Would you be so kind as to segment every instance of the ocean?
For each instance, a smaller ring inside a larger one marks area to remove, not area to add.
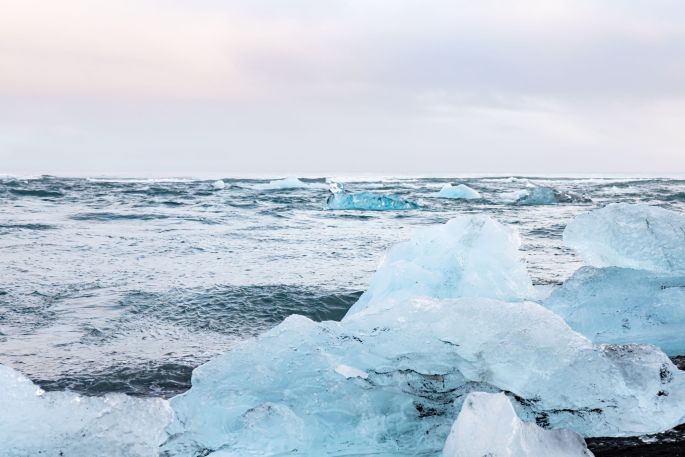
[[[269,179],[223,178],[223,188],[213,180],[185,179],[70,178],[47,176],[26,178],[0,177],[0,362],[24,374],[46,391],[71,391],[92,396],[115,392],[137,396],[170,398],[189,389],[192,369],[273,327],[294,313],[317,321],[340,320],[365,289],[385,251],[397,241],[408,239],[415,228],[443,223],[462,213],[486,214],[518,231],[522,239],[521,250],[535,287],[543,294],[569,277],[583,262],[564,245],[561,237],[566,224],[578,214],[614,202],[643,203],[685,212],[685,180],[642,178],[566,178],[513,176],[466,178],[346,179],[347,192],[390,195],[416,204],[416,208],[391,211],[327,209],[331,178],[302,178],[294,189]],[[481,194],[473,200],[433,198],[445,183],[463,183]],[[541,199],[521,197],[534,188],[551,189]]]

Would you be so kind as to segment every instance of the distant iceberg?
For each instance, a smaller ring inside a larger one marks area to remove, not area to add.
[[[579,253],[587,264],[598,267],[614,266],[639,269],[667,274],[685,275],[685,214],[651,206],[638,204],[617,203],[608,205],[604,208],[579,215],[568,224],[563,234],[565,244]]]
[[[327,209],[334,210],[361,210],[374,211],[397,210],[406,210],[419,208],[417,204],[411,201],[407,200],[395,195],[388,195],[368,193],[350,193],[344,190],[343,184],[338,183],[332,183],[330,187],[331,193],[326,202]]]
[[[591,267],[581,268],[543,302],[546,306],[562,316],[573,328],[599,343],[636,343],[655,344],[670,355],[685,355],[685,215],[660,208],[643,205],[614,204],[578,216],[564,229],[564,239],[567,245],[576,250]]]
[[[329,186],[325,183],[319,182],[304,182],[295,177],[288,177],[286,178],[277,180],[273,180],[268,183],[262,184],[258,184],[254,186],[256,189],[265,190],[295,189],[304,189],[308,188],[315,189],[328,189]]]
[[[545,430],[534,423],[524,422],[519,419],[509,399],[502,393],[473,392],[467,396],[457,419],[452,427],[443,450],[443,457],[592,457],[592,453],[588,450],[584,439],[578,434],[568,430]]]
[[[514,200],[517,205],[554,205],[564,203],[591,203],[592,201],[589,197],[568,191],[563,191],[548,187],[534,185],[527,189],[511,192],[504,194],[505,200]]]
[[[457,186],[453,186],[449,183],[447,183],[437,192],[430,195],[430,197],[438,198],[461,199],[478,199],[482,198],[480,193],[469,187],[463,184],[458,184]]]
[[[44,392],[27,378],[9,367],[0,365],[0,454],[4,457],[19,457],[43,455],[50,457],[65,456],[96,456],[155,457],[159,455],[159,446],[164,434],[164,428],[171,420],[172,412],[166,400],[137,398],[119,394],[108,394],[102,397],[87,397],[68,392]]]
[[[587,436],[627,436],[663,431],[685,421],[685,372],[679,371],[665,354],[653,346],[627,345],[596,345],[570,328],[558,315],[536,303],[525,301],[510,302],[478,297],[452,298],[464,294],[491,294],[483,288],[490,282],[507,299],[520,297],[529,285],[527,278],[505,276],[514,263],[508,258],[517,247],[515,237],[500,261],[497,257],[510,235],[489,218],[465,216],[435,232],[419,232],[416,237],[388,253],[388,258],[372,281],[363,307],[355,305],[342,322],[316,322],[295,314],[268,332],[193,370],[192,389],[170,400],[176,417],[167,430],[167,439],[161,449],[165,456],[192,455],[199,453],[216,457],[297,453],[304,455],[354,454],[407,455],[436,455],[441,452],[466,395],[472,391],[509,392],[518,399],[516,407],[524,421],[543,423],[552,428],[565,428]],[[440,242],[454,239],[442,251]],[[515,283],[499,286],[500,281]]]

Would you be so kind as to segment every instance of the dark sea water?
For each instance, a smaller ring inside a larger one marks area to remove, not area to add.
[[[613,201],[642,202],[685,211],[685,181],[664,179],[578,179],[524,178],[346,180],[349,192],[392,193],[420,204],[418,209],[399,211],[334,211],[324,209],[327,196],[326,179],[302,180],[310,186],[297,189],[268,189],[268,180],[225,179],[225,189],[213,189],[213,181],[186,179],[83,179],[46,176],[32,179],[0,178],[0,362],[23,372],[46,389],[66,389],[93,394],[114,391],[140,395],[169,396],[187,389],[191,370],[239,341],[257,335],[295,312],[317,320],[340,319],[363,290],[386,249],[396,241],[407,238],[415,226],[441,223],[460,213],[486,213],[520,230],[527,265],[536,285],[558,285],[580,265],[579,259],[562,244],[561,235],[566,223],[576,214]],[[545,186],[574,197],[553,205],[526,205],[514,203],[515,195],[533,185]],[[483,194],[479,201],[427,198],[447,182],[464,183]]]

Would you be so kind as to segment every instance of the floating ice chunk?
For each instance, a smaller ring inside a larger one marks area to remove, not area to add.
[[[563,235],[566,245],[577,251],[587,264],[598,267],[614,266],[646,270],[668,274],[685,274],[685,214],[651,206],[619,203],[608,205],[604,208],[579,215],[567,225]]]
[[[67,392],[44,392],[23,375],[8,367],[0,365],[0,454],[4,457],[22,457],[38,455],[49,457],[67,456],[72,457],[109,456],[132,457],[158,456],[160,440],[164,435],[164,427],[171,421],[172,413],[167,401],[160,399],[143,399],[130,397],[122,394],[109,394],[103,397],[86,397]]]
[[[670,355],[678,355],[685,354],[685,276],[666,276],[641,270],[628,269],[615,267],[603,268],[584,267],[575,272],[573,276],[557,289],[543,302],[545,306],[562,316],[571,327],[598,343],[631,343],[654,344]]]
[[[508,192],[504,192],[499,195],[500,200],[507,203],[513,203],[525,197],[528,193],[526,189],[517,190]]]
[[[212,185],[213,189],[217,190],[221,190],[225,188],[225,184],[223,180],[218,180],[212,183]]]
[[[446,183],[438,192],[431,194],[431,197],[441,198],[460,199],[481,199],[481,194],[473,189],[463,184],[460,184],[456,186],[452,186],[450,183]]]
[[[369,210],[373,211],[394,210],[405,210],[418,208],[417,204],[395,195],[387,195],[368,193],[350,193],[344,190],[343,184],[333,182],[330,186],[331,195],[327,198],[326,207],[331,210]]]
[[[590,457],[594,455],[589,451],[583,438],[575,432],[563,429],[553,430],[546,430],[534,424],[521,421],[517,415],[509,399],[502,393],[473,392],[466,397],[458,417],[453,425],[443,450],[443,457],[484,457]]]
[[[589,197],[577,194],[573,192],[558,190],[550,187],[538,186],[533,186],[516,194],[508,193],[505,198],[509,199],[513,196],[517,197],[515,201],[517,205],[555,205],[561,203],[588,203],[592,201]]]
[[[563,320],[540,305],[531,302],[509,303],[486,299],[422,299],[398,301],[393,307],[369,309],[342,322],[314,322],[302,316],[292,316],[270,331],[195,369],[190,391],[171,400],[177,418],[167,430],[168,439],[161,449],[169,456],[194,455],[202,451],[211,456],[268,455],[275,451],[314,455],[329,455],[343,452],[347,455],[432,455],[441,452],[464,395],[472,391],[509,391],[524,401],[517,407],[525,421],[540,420],[555,428],[566,428],[588,436],[634,435],[665,430],[685,421],[685,377],[662,352],[651,346],[597,346],[569,328]],[[340,366],[353,367],[368,376],[341,376]],[[255,439],[254,430],[268,430],[268,439]]]
[[[306,188],[319,189],[328,189],[328,184],[317,182],[304,182],[295,177],[288,177],[280,180],[273,180],[268,183],[255,185],[255,189],[268,190],[291,189],[302,189]]]
[[[422,296],[441,298],[474,297],[494,298],[509,301],[521,301],[532,294],[532,284],[519,250],[520,239],[516,231],[497,222],[488,216],[478,215],[462,215],[442,225],[418,229],[410,240],[396,244],[389,250],[372,278],[368,289],[348,312],[349,316],[367,307],[391,305],[393,300]]]

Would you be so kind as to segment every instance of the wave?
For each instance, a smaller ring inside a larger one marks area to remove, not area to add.
[[[23,224],[0,224],[0,229],[19,230],[51,230],[58,228],[54,225],[49,224],[33,223],[25,223]]]
[[[328,189],[328,184],[316,181],[313,182],[309,181],[305,182],[295,177],[289,177],[284,179],[274,180],[267,183],[256,184],[253,188],[261,190],[277,190],[300,189]]]
[[[101,212],[90,212],[88,213],[80,213],[70,216],[70,219],[88,221],[106,221],[129,220],[143,220],[166,219],[170,217],[169,215],[148,213],[141,214],[125,213]]]
[[[33,197],[46,198],[59,198],[64,196],[63,192],[53,190],[31,189],[20,189],[12,188],[8,190],[13,194],[19,196]]]

